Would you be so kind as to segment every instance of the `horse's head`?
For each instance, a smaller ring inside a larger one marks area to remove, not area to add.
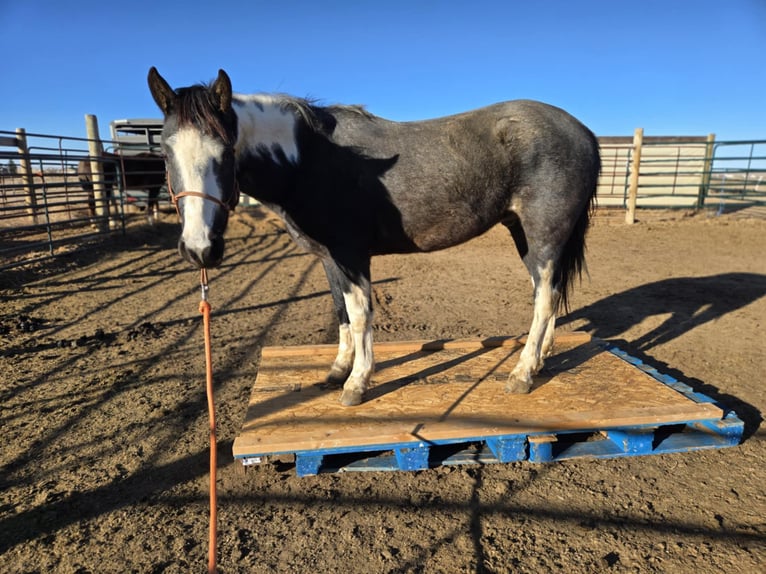
[[[222,261],[224,249],[223,235],[227,225],[229,213],[237,203],[239,192],[236,181],[234,147],[237,137],[237,122],[232,106],[232,89],[230,79],[224,71],[220,69],[217,79],[209,86],[197,85],[174,91],[153,66],[148,75],[149,88],[155,101],[165,116],[162,141],[168,175],[168,186],[181,218],[182,232],[179,242],[179,251],[186,260],[200,267],[215,267]]]

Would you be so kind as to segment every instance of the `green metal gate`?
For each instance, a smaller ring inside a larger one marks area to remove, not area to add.
[[[719,213],[737,210],[754,205],[766,205],[766,140],[750,140],[748,141],[723,141],[715,143],[707,184],[700,189],[698,208],[715,209]]]

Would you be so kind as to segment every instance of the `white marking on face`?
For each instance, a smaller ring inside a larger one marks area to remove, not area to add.
[[[191,127],[184,127],[168,138],[166,144],[172,151],[176,168],[176,174],[180,179],[176,184],[175,192],[192,191],[204,193],[220,199],[222,195],[213,167],[215,162],[221,162],[224,148],[221,143]],[[215,204],[200,197],[188,196],[183,199],[183,225],[182,238],[188,249],[201,251],[210,245],[210,237],[216,209],[221,209]]]
[[[266,148],[274,161],[278,161],[278,157],[274,153],[275,148],[281,148],[288,160],[293,163],[297,163],[299,156],[295,134],[297,120],[294,114],[288,109],[284,109],[277,97],[260,94],[249,95],[235,94],[233,102],[237,107],[236,111],[239,123],[236,150],[238,157],[244,150],[256,154],[260,153],[262,148]]]

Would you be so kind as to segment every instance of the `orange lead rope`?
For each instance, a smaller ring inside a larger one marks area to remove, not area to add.
[[[210,444],[210,486],[209,490],[210,506],[209,543],[208,572],[212,574],[216,573],[217,521],[217,505],[216,482],[217,458],[216,429],[213,382],[212,359],[210,328],[210,314],[211,308],[207,299],[208,291],[207,271],[203,268],[201,272],[201,285],[202,297],[199,307],[200,312],[203,316],[206,371],[206,390],[209,416]]]

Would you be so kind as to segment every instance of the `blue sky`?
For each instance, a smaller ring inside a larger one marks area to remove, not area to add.
[[[459,112],[501,100],[520,98],[538,99],[567,109],[599,135],[628,135],[641,126],[647,135],[703,135],[716,132],[718,139],[766,139],[766,0],[598,0],[398,1],[261,1],[189,0],[173,2],[135,0],[125,1],[0,0],[0,51],[3,55],[0,98],[0,131],[23,127],[29,132],[85,137],[84,113],[96,114],[104,137],[111,119],[160,116],[145,85],[148,68],[154,64],[175,88],[214,78],[219,67],[228,71],[237,92],[276,91],[317,98],[326,103],[361,103],[375,114],[397,120],[419,119]]]

